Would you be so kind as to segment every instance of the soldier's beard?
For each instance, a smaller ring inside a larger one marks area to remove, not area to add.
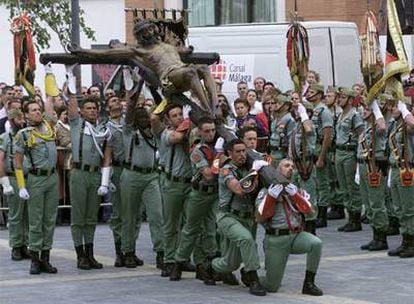
[[[158,33],[154,33],[151,37],[147,38],[145,38],[141,36],[139,40],[138,38],[138,41],[140,44],[141,45],[145,47],[145,46],[149,46],[157,44],[161,42],[161,37]]]

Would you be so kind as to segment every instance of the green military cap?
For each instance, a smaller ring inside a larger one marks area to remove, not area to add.
[[[326,93],[331,92],[338,94],[339,90],[338,92],[338,87],[330,85],[327,87]]]
[[[384,102],[391,101],[395,101],[398,99],[390,92],[385,92],[383,93],[378,96],[378,100],[381,101],[386,101]]]
[[[291,97],[284,94],[279,94],[277,97],[277,102],[280,103],[292,103]]]
[[[310,110],[313,111],[314,107],[314,106],[311,102],[307,101],[303,101],[302,103],[306,110]]]
[[[351,88],[343,87],[339,87],[338,90],[338,94],[343,94],[349,97],[356,97],[357,95],[357,93]]]
[[[309,89],[313,91],[320,92],[324,93],[324,87],[323,85],[319,83],[315,83],[315,84],[310,85]]]
[[[20,109],[13,109],[9,111],[8,112],[7,114],[9,119],[13,119],[18,117],[24,114],[22,112]]]

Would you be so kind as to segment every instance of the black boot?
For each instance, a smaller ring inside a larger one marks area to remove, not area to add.
[[[181,280],[182,270],[182,268],[183,262],[177,262],[175,263],[174,263],[171,269],[171,271],[169,277],[170,281],[177,281]]]
[[[312,221],[305,221],[305,229],[303,229],[307,232],[312,234],[316,236],[316,221],[314,220],[310,220]]]
[[[319,207],[318,208],[318,216],[316,220],[316,228],[322,228],[327,227],[327,207],[321,206]]]
[[[58,272],[57,268],[52,266],[50,263],[50,250],[42,250],[41,253],[40,264],[40,268],[41,272],[49,273],[54,274]]]
[[[115,267],[124,267],[125,265],[124,261],[124,257],[121,248],[121,242],[115,242],[115,248],[116,256],[114,264]]]
[[[260,284],[258,276],[256,271],[250,271],[245,274],[247,275],[249,282],[249,292],[254,295],[259,296],[264,296],[266,295],[266,291],[264,287]]]
[[[303,286],[302,293],[305,294],[316,296],[321,296],[323,295],[323,291],[315,285],[314,281],[315,277],[316,274],[310,271],[306,271],[306,274]]]
[[[348,222],[341,226],[337,228],[337,231],[342,232],[346,229],[352,225],[352,217],[353,213],[352,212],[348,212]]]
[[[361,223],[366,224],[370,224],[370,221],[366,213],[364,213],[361,217]]]
[[[244,268],[242,268],[240,269],[241,279],[242,283],[247,287],[251,286],[250,285],[250,283],[247,273]]]
[[[21,247],[21,254],[23,259],[31,259],[30,253],[26,245],[22,246]]]
[[[414,257],[414,235],[410,235],[408,234],[406,235],[407,241],[407,245],[400,254],[400,258],[410,258]]]
[[[11,253],[11,259],[14,261],[19,261],[23,260],[22,252],[21,251],[21,247],[13,247]]]
[[[30,251],[31,259],[30,274],[40,274],[41,270],[40,267],[39,252],[37,251],[32,251],[32,250]]]
[[[189,260],[185,262],[183,262],[182,267],[182,271],[187,272],[196,272],[196,267],[192,264],[190,260]]]
[[[329,212],[327,214],[327,219],[329,220],[333,220],[344,219],[345,217],[344,206],[340,205],[332,205]]]
[[[203,282],[207,285],[216,285],[216,278],[220,275],[213,269],[212,264],[212,259],[206,259],[203,263],[198,265],[198,275]]]
[[[389,226],[387,231],[387,235],[390,236],[395,235],[399,235],[399,229],[400,227],[398,218],[394,217],[389,217]]]
[[[361,221],[361,213],[359,212],[350,212],[350,221],[348,226],[344,227],[344,232],[351,232],[360,231],[362,230]]]
[[[388,255],[391,256],[400,256],[401,252],[403,252],[406,248],[408,245],[408,234],[402,234],[402,242],[400,246],[395,249],[391,250],[388,251]]]
[[[372,227],[373,231],[373,236],[371,241],[365,244],[360,246],[360,249],[363,250],[369,250],[370,246],[376,241],[374,241],[375,237],[375,229],[376,228]]]
[[[89,264],[92,269],[102,269],[103,267],[103,265],[97,261],[96,260],[94,257],[93,244],[91,243],[87,244],[85,244],[85,250],[86,256],[88,260]]]
[[[163,251],[158,251],[156,255],[156,268],[161,269],[162,269],[163,265],[164,253]]]
[[[173,263],[163,263],[163,267],[161,273],[161,277],[169,277],[173,266],[175,264]]]
[[[221,278],[224,284],[232,286],[236,286],[240,284],[238,280],[234,274],[230,272],[231,273],[225,273],[221,274]]]
[[[388,248],[386,232],[385,230],[379,230],[375,229],[374,232],[374,240],[370,245],[368,249],[370,251],[374,251],[387,250]]]
[[[133,255],[136,265],[137,266],[142,266],[144,265],[144,261],[138,257],[135,253],[135,251]]]
[[[77,256],[77,268],[79,269],[86,270],[90,270],[91,268],[91,267],[85,253],[83,245],[80,245],[75,247],[76,252]]]
[[[124,266],[127,268],[136,268],[137,266],[134,256],[135,256],[135,253],[133,252],[127,252],[129,253],[125,253],[124,258]]]

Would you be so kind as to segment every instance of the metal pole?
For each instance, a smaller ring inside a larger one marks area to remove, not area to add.
[[[71,27],[71,41],[72,45],[76,45],[80,48],[80,31],[79,10],[79,0],[71,0],[71,22],[72,20]],[[81,86],[81,72],[80,65],[78,65],[74,70],[74,74],[76,77],[76,83],[77,91],[80,92]]]

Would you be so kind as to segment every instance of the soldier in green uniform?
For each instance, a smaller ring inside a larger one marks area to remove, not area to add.
[[[273,119],[271,123],[269,145],[270,154],[272,158],[272,165],[277,167],[279,161],[287,156],[289,144],[289,140],[292,132],[295,126],[295,122],[290,112],[292,104],[291,98],[280,93],[277,97],[277,102],[274,108]]]
[[[320,218],[318,227],[326,227],[327,224],[326,219],[327,209],[329,205],[328,199],[330,195],[328,163],[331,161],[329,154],[329,148],[331,144],[332,138],[333,119],[331,113],[323,102],[322,100],[324,95],[324,87],[320,84],[312,84],[309,88],[306,95],[307,100],[312,103],[314,108],[312,118],[313,125],[316,133],[316,143],[314,153],[316,180],[316,187],[318,195],[317,200],[317,204],[319,211],[318,217]]]
[[[164,246],[164,265],[161,276],[168,277],[175,262],[174,258],[178,244],[180,227],[183,223],[185,219],[185,207],[188,201],[191,190],[191,183],[192,177],[191,164],[189,154],[189,145],[188,138],[191,127],[191,122],[189,118],[189,113],[192,107],[186,106],[183,108],[175,104],[170,104],[164,111],[165,118],[168,122],[168,127],[161,133],[161,142],[165,149],[162,153],[166,153],[165,160],[165,177],[163,193],[163,198],[164,224],[163,228],[165,241]]]
[[[50,252],[53,242],[53,238],[58,206],[58,178],[55,170],[57,159],[57,155],[54,130],[50,124],[43,118],[40,105],[35,100],[29,100],[24,105],[23,110],[29,126],[19,131],[16,136],[14,148],[15,152],[15,172],[20,198],[27,201],[29,218],[29,246],[31,258],[30,274],[39,274],[40,272],[53,273],[57,273],[57,269],[50,264]],[[23,162],[25,157],[29,160],[29,165],[30,169],[27,178],[27,186],[26,186],[23,168],[24,168]],[[53,108],[48,101],[45,105],[45,114],[51,116]]]
[[[304,104],[298,103],[293,105],[293,111],[296,121],[296,125],[290,138],[289,149],[289,154],[293,160],[296,168],[294,176],[297,186],[306,190],[311,197],[310,201],[312,202],[315,210],[317,210],[316,202],[317,200],[315,176],[313,168],[313,158],[316,141],[316,134],[313,123],[310,119]],[[316,220],[317,212],[306,214],[305,225],[305,231],[316,235]]]
[[[302,214],[306,214],[313,211],[309,198],[309,194],[302,190],[297,188],[294,184],[290,183],[286,185],[281,184],[271,185],[268,189],[264,188],[259,193],[256,200],[257,212],[258,221],[262,224],[266,232],[264,240],[264,245],[266,276],[262,281],[268,292],[277,292],[281,284],[288,259],[290,254],[307,254],[306,274],[302,290],[302,293],[316,296],[320,296],[324,293],[314,283],[315,276],[317,272],[321,256],[322,244],[321,240],[315,236],[307,232],[302,231]],[[289,159],[284,159],[279,164],[277,170],[289,180],[292,180],[294,165],[293,161]]]
[[[201,141],[193,147],[190,156],[193,175],[192,187],[186,207],[186,220],[182,229],[178,246],[174,258],[176,262],[170,274],[170,280],[175,281],[181,279],[182,266],[190,257],[196,243],[197,238],[201,232],[203,256],[194,255],[194,261],[198,269],[203,262],[207,259],[211,260],[216,256],[217,250],[215,219],[218,200],[218,188],[217,184],[218,164],[215,162],[216,152],[214,148],[216,131],[214,121],[208,117],[201,117],[197,125]]]
[[[98,119],[99,99],[93,96],[88,97],[83,100],[80,106],[80,115],[78,112],[78,102],[75,95],[75,89],[74,80],[72,72],[73,66],[67,68],[68,85],[70,97],[69,96],[68,116],[71,128],[72,158],[73,162],[70,177],[71,217],[71,232],[77,256],[77,268],[86,270],[93,269],[100,269],[104,266],[94,258],[94,237],[97,221],[100,199],[99,195],[103,196],[108,193],[110,172],[111,167],[102,167],[102,184],[100,171],[105,152],[107,160],[110,162],[110,154],[106,151],[105,147],[110,135],[110,130],[103,125],[98,123]]]
[[[220,169],[219,180],[219,210],[217,214],[217,221],[218,231],[221,235],[221,241],[227,243],[220,247],[225,249],[221,257],[216,258],[211,262],[212,271],[220,274],[229,273],[239,268],[242,262],[245,266],[242,270],[242,280],[249,288],[250,293],[254,295],[261,296],[266,295],[266,291],[260,283],[257,275],[257,271],[260,267],[260,263],[256,243],[252,233],[252,228],[254,221],[254,197],[251,197],[242,187],[239,181],[248,174],[250,170],[247,166],[246,161],[247,157],[245,144],[240,139],[235,139],[227,144],[226,151],[230,157],[228,162]],[[257,160],[253,162],[252,169],[258,171],[268,163],[262,160]]]
[[[29,223],[27,206],[26,202],[21,199],[18,194],[18,189],[14,169],[14,137],[18,131],[24,127],[25,123],[24,116],[20,109],[8,110],[8,121],[11,127],[10,131],[4,132],[0,137],[0,183],[3,187],[3,194],[9,208],[8,217],[9,239],[9,244],[12,249],[11,255],[11,259],[15,261],[19,261],[23,259],[29,259],[30,256],[27,250],[28,238],[28,233]],[[24,174],[27,175],[27,164],[24,165]]]
[[[316,225],[322,227],[326,225],[326,219],[330,220],[345,219],[344,203],[340,201],[340,197],[338,194],[338,182],[337,175],[335,167],[335,154],[336,128],[337,122],[342,110],[337,104],[338,90],[336,87],[330,86],[327,89],[325,96],[325,103],[332,115],[333,120],[332,137],[332,142],[327,155],[328,159],[326,163],[328,170],[330,190],[329,196],[327,199],[330,209],[325,219],[324,217],[324,211],[319,213],[320,216]]]
[[[353,107],[352,103],[357,93],[350,88],[339,88],[338,104],[343,110],[338,120],[336,130],[336,154],[335,165],[338,177],[340,198],[342,202],[346,202],[346,206],[349,216],[348,223],[338,228],[338,231],[350,232],[362,230],[361,223],[361,216],[362,204],[359,193],[359,187],[354,181],[356,169],[356,157],[358,140],[359,136],[364,130],[364,125],[361,117],[357,110]]]
[[[137,259],[135,252],[137,235],[137,227],[139,227],[141,222],[141,211],[144,203],[146,206],[150,231],[154,251],[157,252],[157,260],[163,250],[163,234],[162,227],[163,223],[162,208],[162,201],[159,183],[159,176],[157,168],[156,151],[157,153],[157,139],[152,130],[151,125],[150,114],[144,106],[133,100],[129,100],[128,106],[124,125],[122,129],[123,139],[123,148],[125,152],[123,164],[124,168],[120,177],[122,209],[122,250],[125,255],[125,266],[129,268],[134,268],[143,264],[143,262]]]
[[[402,258],[407,258],[414,257],[414,205],[413,203],[414,191],[414,116],[408,110],[405,104],[393,98],[391,102],[392,106],[392,114],[396,121],[395,126],[390,135],[389,140],[391,153],[389,158],[391,167],[389,174],[389,184],[391,188],[391,193],[393,201],[397,209],[397,213],[399,217],[400,225],[400,232],[402,236],[402,242],[400,246],[395,249],[389,251],[387,255],[394,256],[399,256]]]
[[[363,118],[366,123],[366,128],[359,138],[357,156],[359,170],[356,171],[355,180],[360,186],[360,191],[361,199],[365,204],[367,216],[373,230],[373,239],[368,243],[361,246],[362,250],[374,251],[388,249],[386,234],[388,227],[388,217],[385,202],[385,188],[388,168],[388,161],[386,155],[387,134],[382,132],[378,132],[375,121],[378,116],[383,117],[376,100],[370,106],[364,105]]]

